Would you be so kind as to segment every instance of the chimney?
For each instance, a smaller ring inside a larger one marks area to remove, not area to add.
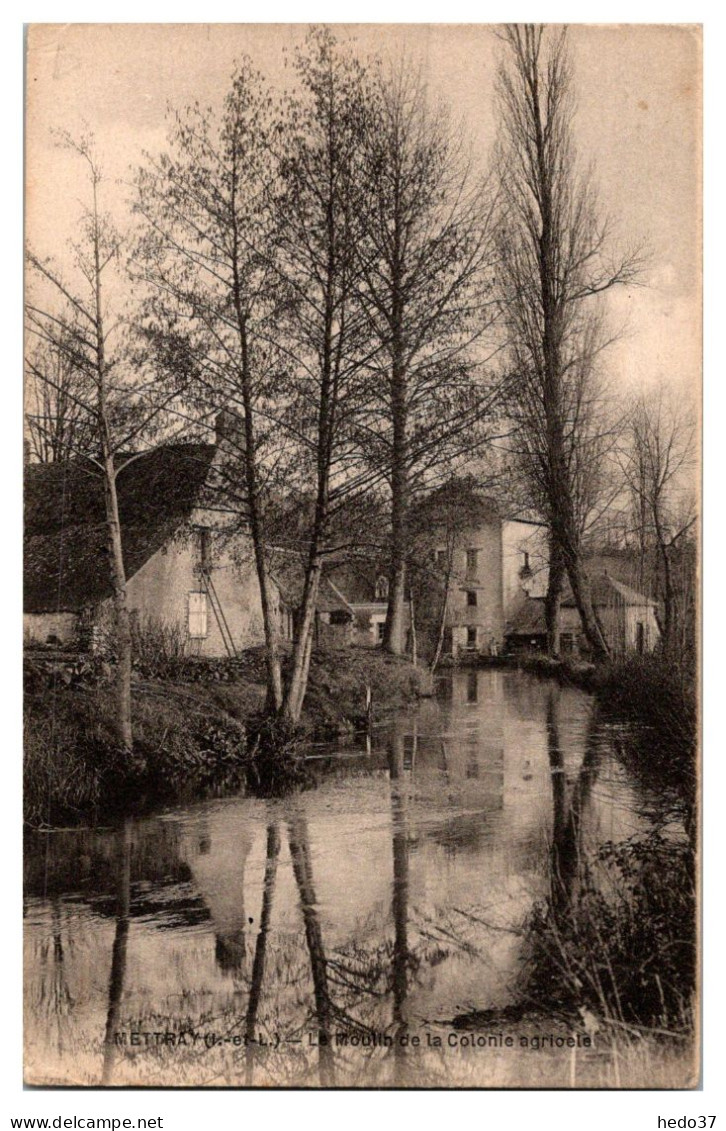
[[[218,449],[223,447],[233,454],[243,454],[245,449],[243,420],[239,413],[234,410],[226,408],[218,413],[215,422],[215,443]]]

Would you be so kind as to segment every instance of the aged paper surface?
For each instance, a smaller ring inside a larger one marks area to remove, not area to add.
[[[676,25],[580,25],[513,32],[487,25],[149,25],[31,25],[26,46],[26,479],[25,1082],[36,1085],[213,1087],[680,1088],[697,1086],[695,695],[701,299],[701,29]],[[257,724],[270,699],[268,615],[282,659],[283,715],[304,726],[289,788],[263,778],[284,745]],[[570,516],[575,534],[562,533],[556,646],[545,609],[555,567],[552,544]],[[309,635],[298,715],[293,684],[302,624]],[[129,640],[130,703],[124,732],[124,631]],[[568,468],[554,489],[553,444]]]

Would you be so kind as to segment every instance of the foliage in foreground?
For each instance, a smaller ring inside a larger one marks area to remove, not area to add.
[[[119,746],[115,736],[113,691],[108,687],[81,689],[58,687],[50,692],[26,698],[24,717],[24,818],[31,825],[48,824],[132,809],[147,801],[196,796],[244,784],[247,759],[245,729],[231,717],[207,703],[192,702],[160,688],[155,694],[138,695],[134,703],[135,739],[132,756]]]
[[[561,878],[554,874],[551,899],[536,907],[528,927],[530,951],[524,974],[527,997],[568,1012],[586,1009],[616,1025],[641,1027],[666,1034],[687,1036],[690,1028],[691,1008],[696,985],[696,885],[693,855],[688,843],[668,839],[656,831],[618,843],[607,842],[590,859],[582,860],[575,890],[564,891]]]
[[[31,826],[73,822],[171,800],[178,801],[239,789],[248,784],[258,793],[268,795],[304,785],[308,779],[303,767],[304,741],[350,733],[365,726],[366,691],[377,714],[415,699],[421,690],[422,673],[405,660],[365,648],[315,653],[313,658],[303,720],[300,726],[263,718],[264,662],[260,650],[253,650],[236,660],[203,662],[185,657],[170,658],[163,669],[177,678],[136,683],[133,706],[135,741],[131,757],[119,746],[115,736],[113,688],[90,664],[88,673],[65,681],[51,666],[47,671],[34,662],[27,671],[24,722],[24,818]],[[152,668],[161,670],[161,659]]]

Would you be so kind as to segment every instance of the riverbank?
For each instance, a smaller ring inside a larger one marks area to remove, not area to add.
[[[686,1072],[693,1087],[698,1078],[694,1009],[697,987],[696,935],[697,893],[692,854],[686,841],[653,831],[618,843],[604,842],[595,852],[580,848],[570,876],[553,866],[549,876],[550,896],[536,903],[521,929],[524,945],[514,1004],[501,1009],[473,1009],[450,1021],[457,1029],[487,1034],[515,1025],[520,1033],[541,1031],[543,1018],[556,1019],[564,1036],[586,1035],[601,1062],[615,1072],[616,1086],[634,1086],[623,1077],[622,1070],[652,1082],[651,1086],[674,1087]],[[598,1086],[584,1076],[579,1086]]]
[[[24,715],[24,818],[33,827],[93,820],[117,812],[137,812],[159,803],[203,797],[243,789],[251,775],[256,750],[252,732],[265,701],[264,655],[255,649],[236,660],[203,662],[185,659],[154,668],[136,668],[133,686],[134,753],[131,760],[114,745],[114,696],[111,671],[80,658],[38,656],[27,658]],[[364,649],[349,649],[342,663],[340,651],[322,651],[314,655],[299,733],[300,741],[322,741],[352,735],[368,725],[369,712],[372,721],[430,691],[427,673],[403,659]]]
[[[651,798],[658,798],[659,819],[649,832],[591,850],[578,843],[579,818],[574,814],[555,832],[546,896],[539,901],[521,929],[526,945],[514,1012],[521,1021],[532,1021],[540,1009],[563,1018],[576,1028],[591,1028],[614,1058],[632,1059],[633,1049],[646,1064],[658,1065],[672,1057],[695,1066],[693,1005],[697,987],[698,702],[694,667],[655,655],[629,657],[597,666],[575,660],[553,660],[545,656],[504,657],[481,666],[502,666],[589,692],[620,762]],[[474,1010],[455,1019],[459,1027],[487,1031],[501,1025],[507,1017],[491,1010]]]
[[[605,715],[613,720],[630,726],[630,732],[621,752],[622,759],[639,778],[660,788],[666,787],[677,795],[683,807],[685,823],[694,836],[698,786],[698,697],[695,661],[681,658],[678,663],[658,652],[642,656],[632,655],[597,665],[576,659],[555,660],[543,655],[503,657],[500,664],[590,692]]]

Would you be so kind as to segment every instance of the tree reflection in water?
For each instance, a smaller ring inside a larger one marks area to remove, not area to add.
[[[108,995],[108,1003],[101,1084],[105,1086],[112,1083],[113,1071],[117,1055],[115,1036],[119,1029],[120,1011],[126,973],[130,909],[131,845],[130,823],[127,819],[118,830],[116,836],[116,867],[117,881],[116,904],[116,922]]]
[[[293,868],[300,898],[314,989],[315,1010],[318,1026],[318,1049],[320,1082],[322,1086],[333,1086],[335,1081],[334,1055],[331,1024],[332,1008],[329,990],[327,966],[313,880],[307,821],[296,808],[288,821],[288,837]]]
[[[402,1041],[408,1028],[405,1012],[410,957],[408,939],[409,866],[408,845],[407,785],[404,776],[404,760],[405,750],[403,738],[400,734],[393,734],[389,749],[389,761],[391,794],[393,873],[392,906],[394,929],[393,974],[393,1025],[395,1082],[400,1085],[405,1077],[407,1050]]]
[[[565,914],[571,905],[576,885],[584,865],[584,856],[581,833],[583,812],[591,793],[598,771],[598,748],[595,739],[597,727],[597,709],[593,706],[587,724],[584,755],[568,803],[566,774],[559,728],[561,689],[557,686],[548,690],[546,723],[548,756],[552,783],[553,813],[550,877],[550,894],[552,914],[557,918]]]
[[[32,984],[26,977],[26,994],[36,1022],[42,1025],[60,1058],[64,1055],[66,1033],[75,1002],[70,990],[67,977],[66,948],[73,948],[73,936],[69,935],[64,945],[63,936],[62,907],[59,895],[53,894],[51,901],[51,934],[41,938],[36,954],[39,971],[35,992],[31,997],[29,990]]]
[[[456,1058],[409,1048],[405,1041],[465,1006],[470,1013],[496,1013],[520,987],[534,901],[540,901],[544,925],[563,925],[588,885],[602,883],[595,864],[585,873],[586,850],[602,841],[602,819],[622,795],[633,810],[612,767],[611,733],[583,695],[513,676],[497,687],[487,673],[464,673],[456,684],[452,708],[424,704],[417,714],[401,711],[378,740],[372,764],[337,772],[332,785],[269,805],[243,799],[88,834],[75,851],[56,851],[58,873],[49,894],[39,864],[31,877],[38,890],[34,927],[45,947],[32,955],[37,971],[25,998],[38,1017],[36,985],[50,1015],[64,1022],[64,1060],[74,1071],[84,1049],[90,1052],[86,1081],[259,1085],[409,1085],[450,1080]],[[215,1050],[192,1046],[126,1049],[113,1039],[122,1026],[143,1028],[148,1019],[159,1030],[229,1033],[231,1042]],[[94,1016],[73,1009],[68,986],[76,996],[98,972]],[[48,1026],[33,1039],[47,1059],[54,1035]],[[87,919],[99,932],[85,949]],[[518,768],[523,752],[533,761],[526,776]]]
[[[256,941],[249,1000],[245,1024],[245,1033],[246,1085],[250,1087],[253,1082],[254,1064],[256,1048],[255,1041],[255,1031],[264,977],[267,945],[271,919],[280,845],[279,826],[275,823],[270,823],[267,828],[267,840],[266,857],[260,925]]]

